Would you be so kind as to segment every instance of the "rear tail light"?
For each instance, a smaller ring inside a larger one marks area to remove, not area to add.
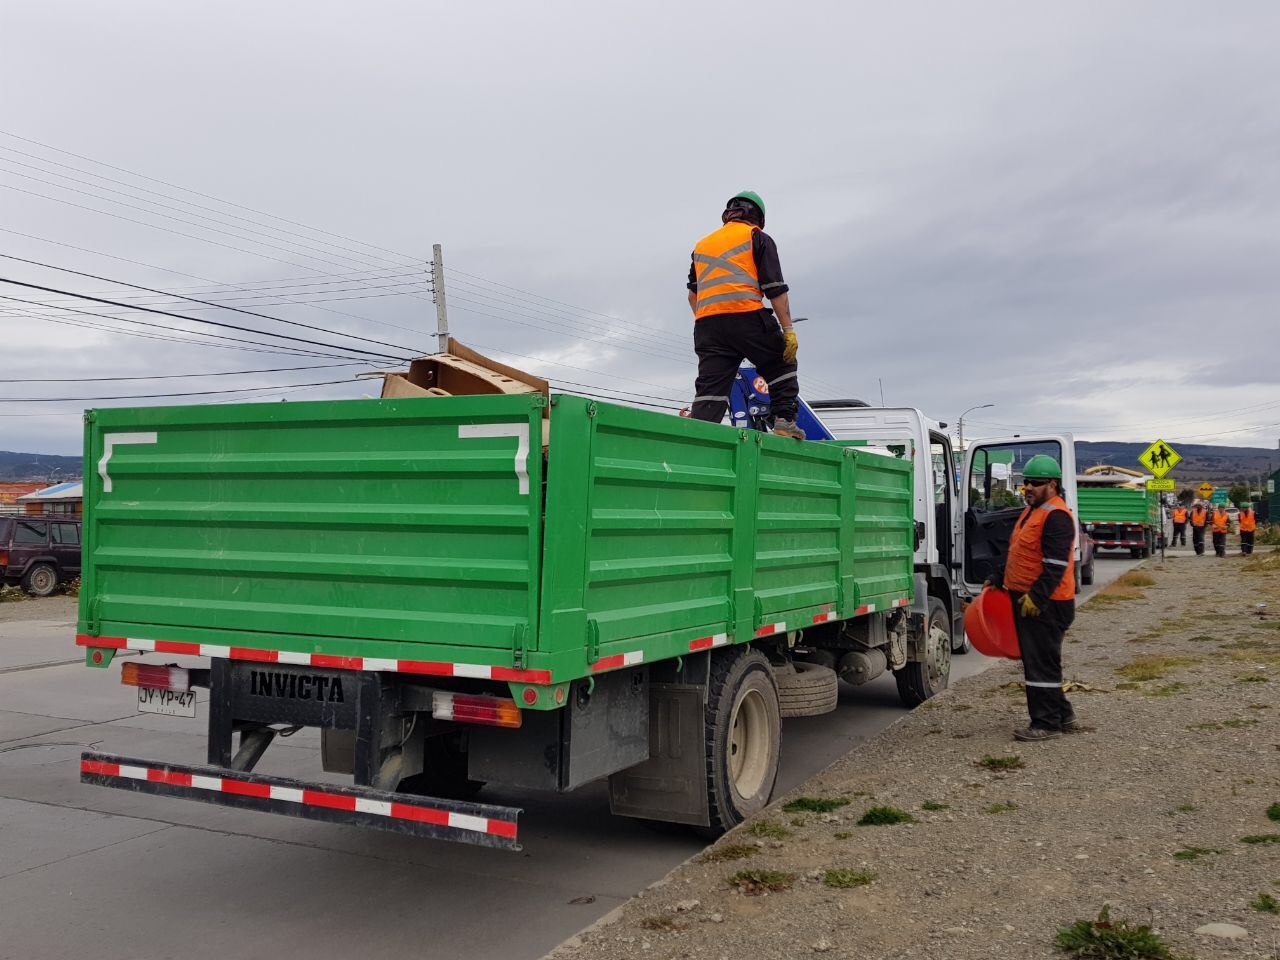
[[[0,567],[4,567],[8,566],[9,562],[9,556],[8,551],[0,551]]]
[[[522,721],[521,710],[513,699],[476,695],[468,695],[439,691],[435,691],[432,698],[432,716],[437,719],[513,728],[520,728]]]
[[[190,688],[190,673],[189,669],[173,666],[155,665],[131,662],[123,664],[121,678],[122,684],[148,688],[173,690],[179,692],[187,692]]]

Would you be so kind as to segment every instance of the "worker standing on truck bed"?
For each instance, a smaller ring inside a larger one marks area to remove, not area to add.
[[[1179,504],[1172,509],[1173,534],[1172,535],[1171,546],[1177,546],[1180,538],[1182,546],[1186,546],[1186,525],[1188,517],[1188,511],[1186,507]]]
[[[1230,525],[1229,516],[1223,506],[1219,505],[1214,508],[1211,521],[1212,540],[1216,556],[1225,558],[1226,550],[1226,538]]]
[[[1254,537],[1256,529],[1256,515],[1251,505],[1247,504],[1239,509],[1238,526],[1240,538],[1241,553],[1247,555],[1252,554],[1253,550]]]
[[[796,422],[799,391],[796,359],[798,343],[789,308],[788,287],[783,278],[774,241],[764,232],[765,204],[755,191],[741,191],[727,202],[719,229],[697,241],[687,283],[689,305],[695,316],[694,343],[699,362],[691,418],[719,423],[728,409],[730,391],[742,360],[748,358],[768,385],[776,435],[805,439],[805,435]],[[766,296],[773,309],[762,306]]]
[[[1064,694],[1061,656],[1064,633],[1074,620],[1074,556],[1076,521],[1062,496],[1060,464],[1050,456],[1035,455],[1023,466],[1025,506],[1010,539],[1002,584],[1010,592],[1023,665],[1030,725],[1014,731],[1016,740],[1040,741],[1080,729],[1072,706]]]
[[[1190,521],[1192,528],[1192,543],[1196,555],[1202,555],[1204,551],[1205,530],[1208,514],[1202,502],[1196,501],[1190,513]]]

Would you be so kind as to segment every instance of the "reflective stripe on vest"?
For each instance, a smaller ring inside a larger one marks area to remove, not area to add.
[[[1251,511],[1241,511],[1239,515],[1239,528],[1240,532],[1254,532],[1256,529],[1256,514]]]
[[[1041,538],[1044,525],[1049,515],[1059,509],[1071,514],[1061,497],[1053,497],[1037,508],[1026,507],[1016,524],[1010,541],[1003,583],[1010,591],[1026,593],[1041,575],[1046,562],[1043,556]],[[1074,566],[1074,538],[1072,549],[1063,567],[1063,577],[1049,597],[1054,600],[1069,600],[1075,596]],[[1057,573],[1057,564],[1051,565]]]
[[[1184,508],[1177,508],[1172,513],[1172,518],[1174,523],[1185,523],[1187,519],[1187,510]]]
[[[762,295],[752,249],[752,239],[756,227],[739,221],[731,221],[698,242],[693,253],[696,284],[695,319],[722,313],[750,312],[762,308]]]
[[[1212,533],[1227,533],[1229,530],[1229,517],[1225,511],[1215,510],[1212,519]]]
[[[1202,527],[1206,524],[1207,512],[1201,509],[1196,509],[1191,511],[1191,522],[1194,527]]]

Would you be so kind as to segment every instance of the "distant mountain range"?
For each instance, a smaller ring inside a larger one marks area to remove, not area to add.
[[[1178,444],[1176,448],[1183,458],[1171,475],[1180,486],[1191,486],[1206,481],[1219,485],[1264,479],[1280,466],[1280,450],[1229,446]],[[68,480],[82,477],[82,457],[0,451],[0,481]],[[1142,470],[1137,458],[1146,448],[1145,443],[1085,442],[1076,442],[1077,465],[1081,471],[1090,466],[1104,464]]]

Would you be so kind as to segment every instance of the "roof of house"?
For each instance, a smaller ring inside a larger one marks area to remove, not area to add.
[[[54,500],[78,500],[83,499],[83,483],[78,481],[57,484],[17,498],[17,502],[24,502]]]

